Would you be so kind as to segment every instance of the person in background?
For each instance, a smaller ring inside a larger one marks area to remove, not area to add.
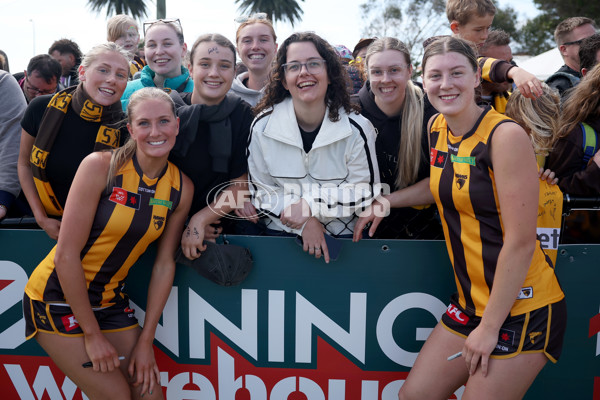
[[[7,72],[10,72],[8,57],[4,51],[0,50],[0,70],[3,70]]]
[[[214,241],[224,230],[232,233],[234,228],[225,217],[236,208],[228,201],[219,201],[219,199],[238,199],[238,191],[247,191],[247,168],[246,151],[253,115],[250,106],[238,96],[229,93],[234,78],[236,58],[235,47],[228,39],[219,34],[204,34],[196,40],[190,52],[190,71],[194,84],[193,93],[171,93],[178,106],[177,111],[181,121],[180,132],[175,146],[169,159],[191,178],[195,188],[189,222],[182,238],[182,250],[187,259],[197,259],[205,248],[204,240]]]
[[[596,64],[600,63],[600,33],[597,33],[583,40],[580,46],[579,54],[581,73],[584,77]]]
[[[490,32],[484,43],[479,50],[479,54],[484,57],[488,57],[504,61],[513,64],[513,57],[510,45],[510,36],[504,30],[498,29]],[[510,82],[494,83],[483,80],[481,85],[482,91],[482,102],[492,105],[497,112],[504,113],[508,99],[512,90],[512,85]]]
[[[469,41],[480,49],[487,39],[496,12],[496,8],[491,0],[448,0],[446,4],[446,13],[453,36]],[[542,94],[541,83],[534,75],[504,60],[478,56],[478,62],[480,66],[482,80],[497,83],[509,82],[514,84],[525,96],[534,98]],[[425,41],[424,46],[429,42],[437,38],[433,37]]]
[[[560,128],[557,135],[558,139],[548,161],[548,168],[554,171],[559,180],[558,184],[563,191],[573,196],[587,196],[594,197],[600,195],[600,103],[600,64],[596,64],[570,93],[564,102],[560,116]]]
[[[193,195],[192,182],[167,160],[178,134],[178,122],[173,103],[167,94],[155,88],[145,88],[132,96],[128,111],[130,139],[123,147],[113,151],[95,152],[85,157],[77,171],[66,203],[62,229],[57,244],[31,274],[23,298],[26,339],[34,337],[65,375],[90,399],[162,399],[161,377],[154,355],[153,343],[157,326],[172,287],[175,270],[174,256]],[[123,289],[129,270],[151,243],[159,239],[156,258],[152,269],[142,331]],[[81,367],[89,362],[91,368]]]
[[[264,93],[264,89],[268,83],[273,61],[275,57],[277,49],[277,38],[273,26],[271,22],[264,13],[256,13],[247,18],[239,18],[235,20],[240,23],[236,33],[236,40],[237,50],[242,62],[247,67],[247,72],[242,72],[235,77],[231,88],[231,92],[237,95],[247,102],[253,107],[257,105]]]
[[[546,79],[546,83],[552,88],[558,91],[564,101],[566,92],[570,89],[577,85],[582,76],[581,74],[580,61],[578,53],[580,46],[582,40],[596,33],[595,23],[592,19],[585,17],[571,17],[560,22],[557,26],[554,32],[554,38],[565,64],[557,71],[552,75]]]
[[[78,80],[79,77],[78,68],[81,62],[83,55],[78,45],[74,41],[67,39],[61,39],[54,42],[49,48],[48,53],[59,62],[62,68],[62,73],[59,84],[61,85],[61,89],[78,85],[79,81]]]
[[[350,95],[356,94],[360,90],[363,85],[363,81],[360,70],[356,66],[351,52],[346,46],[342,45],[335,45],[334,48],[340,58],[342,64],[346,70],[349,79],[347,85],[347,89]]]
[[[20,192],[20,187],[17,170],[17,163],[19,151],[20,125],[20,121],[26,108],[26,103],[21,91],[17,83],[8,72],[2,70],[0,73],[0,105],[0,220],[6,217]]]
[[[367,73],[366,69],[364,65],[364,60],[368,46],[377,38],[373,37],[374,38],[361,38],[357,43],[353,49],[352,54],[354,61],[353,65],[358,69],[360,78],[363,85],[367,79]]]
[[[145,58],[147,64],[142,70],[139,79],[135,79],[129,82],[121,99],[123,111],[126,110],[129,97],[136,91],[144,87],[157,87],[169,92],[173,91],[191,93],[194,87],[189,71],[182,63],[187,52],[187,45],[184,40],[183,32],[179,19],[161,19],[144,23]]]
[[[324,234],[340,237],[351,237],[356,219],[355,212],[360,212],[371,203],[379,176],[374,146],[375,130],[369,121],[354,111],[346,87],[346,73],[333,47],[316,34],[310,32],[294,33],[284,41],[278,52],[272,77],[264,97],[256,108],[258,113],[252,129],[248,162],[251,192],[256,209],[267,214],[267,235],[302,235],[303,249],[318,258],[323,257],[329,263],[329,254]]]
[[[145,61],[136,54],[140,37],[137,22],[129,16],[124,14],[117,14],[110,18],[107,23],[107,40],[110,42],[114,42],[122,47],[129,52],[132,58],[130,65],[130,78],[131,78],[146,65]]]
[[[79,69],[79,84],[63,90],[53,95],[38,96],[30,103],[21,122],[22,130],[18,166],[20,182],[37,223],[52,239],[57,239],[61,221],[56,218],[62,216],[66,199],[78,166],[87,155],[96,150],[117,148],[122,145],[126,136],[121,130],[124,117],[120,104],[120,98],[126,86],[129,67],[129,55],[115,43],[106,43],[93,47],[85,56]]]
[[[40,54],[32,58],[29,62],[26,71],[12,75],[18,82],[28,104],[35,98],[42,95],[55,94],[58,89],[62,71],[60,63],[49,55],[45,54]]]
[[[425,102],[422,89],[410,79],[413,71],[408,47],[397,38],[385,37],[372,42],[367,49],[364,61],[369,78],[358,94],[358,100],[362,115],[372,123],[378,132],[376,140],[376,152],[381,182],[389,189],[387,193],[412,185],[429,176],[428,142],[426,132],[427,121],[436,112],[429,102]],[[441,239],[442,233],[435,206],[421,209],[410,208],[392,209],[390,215],[381,222],[374,237],[379,238],[412,239]],[[361,238],[360,232],[355,232],[354,236],[357,240]]]

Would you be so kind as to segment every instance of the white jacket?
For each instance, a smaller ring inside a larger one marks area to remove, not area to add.
[[[348,114],[341,108],[338,122],[330,122],[328,109],[310,152],[305,153],[291,98],[287,98],[272,109],[259,114],[253,124],[249,149],[248,167],[251,183],[252,201],[257,210],[270,218],[269,228],[300,234],[302,230],[294,230],[281,223],[279,216],[284,209],[303,198],[308,202],[312,215],[322,223],[330,234],[337,235],[352,234],[357,215],[373,201],[374,188],[379,185],[379,174],[375,152],[375,129],[367,119],[357,114]]]

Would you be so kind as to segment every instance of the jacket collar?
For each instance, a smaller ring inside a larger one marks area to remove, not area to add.
[[[275,105],[265,128],[264,136],[296,147],[303,148],[303,144],[294,109],[291,97],[287,97],[284,101]],[[342,109],[340,109],[340,119],[333,123],[329,118],[329,109],[327,108],[322,124],[313,144],[312,149],[325,146],[348,137],[352,134],[352,127],[347,113]]]

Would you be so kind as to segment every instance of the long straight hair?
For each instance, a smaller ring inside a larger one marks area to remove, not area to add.
[[[397,175],[395,183],[397,189],[401,189],[416,182],[418,175],[419,167],[422,160],[421,142],[423,131],[424,105],[424,96],[422,90],[418,87],[409,79],[406,84],[404,102],[402,106],[402,119],[399,127],[400,133],[400,139],[397,168]],[[409,51],[406,45],[398,39],[391,37],[386,37],[376,40],[369,45],[365,58],[365,62],[368,70],[369,62],[371,55],[388,50],[395,50],[400,52],[404,57],[406,63],[409,67],[411,64]]]

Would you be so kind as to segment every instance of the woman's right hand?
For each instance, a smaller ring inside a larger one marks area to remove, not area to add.
[[[47,233],[50,238],[57,240],[58,238],[61,222],[61,221],[53,218],[45,217],[37,221],[38,225]]]
[[[330,260],[328,250],[324,235],[325,229],[321,223],[315,217],[310,217],[306,223],[302,232],[303,250],[318,259],[323,256],[327,264]]]
[[[197,259],[201,256],[201,252],[206,250],[206,245],[203,243],[205,235],[205,228],[210,224],[204,223],[199,211],[191,218],[188,225],[185,229],[182,235],[181,245],[184,256],[191,260]]]
[[[362,237],[364,228],[370,223],[369,232],[369,237],[373,237],[378,226],[384,217],[388,216],[390,211],[390,202],[383,196],[373,201],[373,203],[368,208],[359,215],[359,218],[354,228],[353,238],[353,242],[358,242]]]
[[[84,335],[84,340],[86,352],[93,365],[93,370],[97,372],[110,372],[119,367],[120,364],[119,357],[115,348],[106,338],[101,332],[93,334],[88,334]]]

